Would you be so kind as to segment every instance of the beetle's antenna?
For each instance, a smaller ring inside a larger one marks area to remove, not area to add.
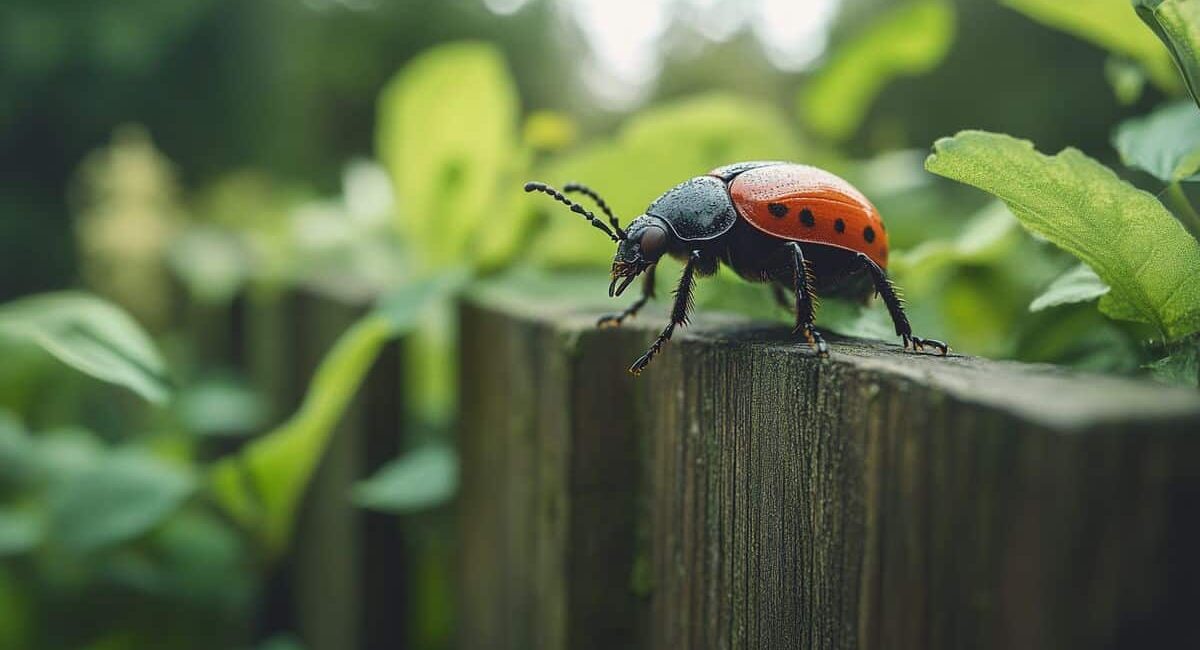
[[[619,221],[603,198],[600,197],[597,192],[586,186],[577,182],[572,182],[565,185],[563,189],[565,193],[577,192],[585,195],[592,199],[607,216],[611,225],[618,236],[622,239],[627,239],[626,234],[619,225]]]
[[[550,186],[539,182],[528,182],[523,186],[526,192],[538,191],[549,195],[557,201],[567,206],[572,211],[586,218],[592,225],[606,234],[615,242],[621,242],[625,236],[619,237],[605,224],[592,213],[576,203],[565,197],[562,193]]]

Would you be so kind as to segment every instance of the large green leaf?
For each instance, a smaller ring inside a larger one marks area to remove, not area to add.
[[[167,398],[169,390],[165,364],[150,338],[130,316],[113,304],[84,293],[62,292],[29,297],[0,306],[0,335],[36,344],[63,362],[80,371],[102,380],[127,387],[148,400],[160,402]]]
[[[415,512],[439,505],[453,497],[458,483],[458,461],[453,449],[443,445],[417,449],[387,464],[371,477],[355,486],[353,496],[356,503],[364,507],[398,514]]]
[[[455,285],[444,280],[431,280],[411,285],[380,301],[379,308],[350,327],[337,341],[318,366],[299,409],[284,423],[260,437],[237,454],[218,461],[211,470],[210,477],[213,496],[239,523],[256,534],[268,553],[279,553],[286,546],[299,502],[342,415],[386,342],[411,327],[419,315]]]
[[[1068,148],[1052,158],[1036,151],[1031,143],[1005,135],[967,130],[953,137],[939,139],[925,165],[930,171],[981,188],[1003,200],[1026,229],[1047,239],[1086,262],[1113,290],[1101,300],[1101,308],[1112,317],[1152,323],[1168,338],[1179,338],[1200,328],[1200,245],[1153,196],[1119,179],[1112,171],[1075,149]]]
[[[1064,31],[1098,46],[1137,61],[1145,68],[1152,81],[1161,88],[1171,90],[1179,89],[1179,82],[1168,55],[1149,31],[1138,28],[1132,8],[1121,0],[1001,0],[1004,4],[1047,26]]]
[[[840,139],[850,136],[861,122],[874,98],[891,78],[903,75],[919,75],[935,68],[943,59],[953,43],[955,28],[955,18],[951,3],[940,0],[916,0],[896,7],[885,13],[851,41],[838,48],[829,62],[814,76],[800,96],[800,110],[804,119],[816,132],[831,138]]]
[[[572,181],[584,182],[598,191],[625,222],[642,213],[652,200],[681,181],[721,165],[740,160],[797,158],[799,151],[793,132],[783,115],[769,105],[726,95],[708,95],[681,100],[641,113],[626,124],[613,141],[601,141],[592,146],[556,160],[532,176],[557,186]],[[609,264],[615,249],[611,241],[584,223],[582,219],[543,195],[524,195],[525,220],[538,213],[546,216],[535,245],[524,251],[524,260],[553,265]]]
[[[1180,101],[1161,107],[1148,116],[1127,120],[1120,125],[1114,134],[1113,143],[1126,165],[1148,172],[1166,183],[1200,179],[1195,173],[1200,170],[1200,112],[1192,102]]]
[[[1133,5],[1139,17],[1149,26],[1165,45],[1179,70],[1194,101],[1200,106],[1200,0],[1133,0]]]
[[[1094,300],[1108,293],[1111,289],[1085,264],[1079,264],[1055,279],[1042,294],[1037,297],[1029,306],[1029,310],[1033,312],[1041,311],[1051,307]]]
[[[485,235],[485,229],[502,227],[491,218],[497,211],[499,191],[509,181],[520,154],[516,142],[518,104],[514,86],[500,54],[488,44],[458,43],[433,48],[408,64],[383,90],[378,107],[377,154],[392,176],[397,195],[400,228],[420,260],[432,268],[460,262]]]
[[[127,449],[99,456],[96,462],[54,484],[48,497],[49,521],[47,536],[56,543],[75,551],[86,552],[135,538],[155,527],[175,511],[192,493],[196,485],[193,475],[185,469],[167,463],[141,450]]]

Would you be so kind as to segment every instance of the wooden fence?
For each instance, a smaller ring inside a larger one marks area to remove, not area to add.
[[[654,323],[597,331],[594,315],[564,312],[552,301],[481,289],[461,307],[463,484],[460,500],[460,648],[1088,648],[1173,647],[1196,636],[1191,620],[1200,590],[1200,391],[1073,373],[1051,367],[907,354],[894,345],[833,339],[831,357],[818,361],[780,328],[701,319],[677,338],[639,379],[624,371],[653,337]]]

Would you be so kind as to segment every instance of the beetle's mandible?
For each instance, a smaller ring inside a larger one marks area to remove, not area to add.
[[[944,355],[949,350],[944,342],[914,336],[894,284],[887,278],[888,236],[878,211],[863,194],[837,175],[811,166],[775,161],[733,163],[686,181],[664,193],[623,229],[605,201],[594,191],[576,182],[565,185],[563,192],[588,195],[608,218],[608,224],[557,190],[540,182],[525,183],[526,192],[544,192],[586,219],[617,243],[608,295],[617,297],[641,274],[645,273],[642,296],[622,312],[601,317],[598,325],[618,325],[635,314],[654,296],[654,272],[657,261],[665,254],[685,261],[684,269],[676,289],[669,323],[646,352],[629,369],[639,375],[678,328],[687,324],[696,276],[712,275],[723,262],[746,280],[771,283],[777,302],[795,313],[796,329],[819,355],[828,355],[826,343],[813,325],[818,295],[869,299],[873,292],[881,296],[906,349],[923,350],[927,345]]]

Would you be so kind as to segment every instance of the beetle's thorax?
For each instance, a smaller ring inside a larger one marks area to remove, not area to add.
[[[713,239],[728,231],[737,219],[737,213],[724,180],[710,176],[699,176],[683,182],[658,197],[647,209],[646,215],[657,217],[668,224],[677,238],[687,241],[700,241]]]

